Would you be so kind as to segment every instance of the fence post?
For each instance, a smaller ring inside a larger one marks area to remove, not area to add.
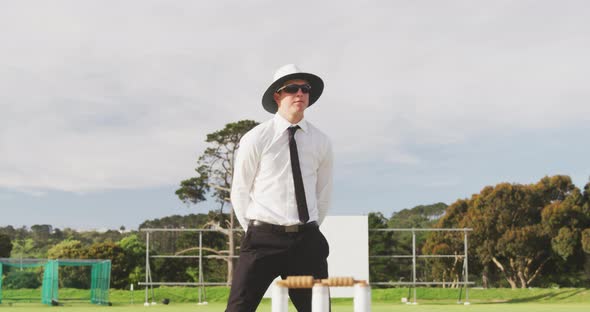
[[[468,234],[467,229],[464,229],[464,273],[465,291],[466,289],[465,298],[465,303],[463,304],[468,305],[469,303],[469,297],[468,276]]]
[[[413,281],[413,290],[414,294],[413,295],[414,299],[413,303],[415,304],[417,303],[416,298],[417,291],[416,290],[416,237],[414,228],[412,228],[412,251],[413,255],[412,259],[413,265],[412,277]]]
[[[146,232],[146,260],[145,279],[145,284],[146,282],[145,289],[145,298],[144,305],[149,305],[148,296],[148,287],[149,263],[149,245],[150,231]]]
[[[199,304],[203,303],[202,302],[203,292],[203,283],[204,279],[203,278],[202,259],[202,236],[203,232],[199,230],[199,277],[198,282],[200,283],[199,290]]]

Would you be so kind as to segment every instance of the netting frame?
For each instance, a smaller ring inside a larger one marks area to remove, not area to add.
[[[41,294],[41,303],[51,305],[59,302],[59,267],[76,266],[87,266],[91,267],[91,274],[90,303],[100,305],[110,305],[109,296],[111,272],[111,260],[97,259],[28,259],[6,258],[0,258],[0,305],[2,301],[3,266],[26,268],[39,267],[43,267],[43,278]]]
[[[203,260],[207,258],[226,259],[238,259],[239,255],[230,256],[208,255],[203,255],[203,232],[220,232],[216,229],[191,228],[193,229],[176,228],[142,228],[140,232],[146,232],[145,271],[145,282],[138,282],[138,286],[145,286],[145,300],[144,305],[149,305],[149,290],[151,290],[152,305],[155,301],[154,286],[194,286],[198,287],[198,305],[207,304],[206,299],[205,286],[231,286],[230,281],[222,282],[206,282],[204,278],[203,269]],[[182,255],[150,255],[150,235],[157,232],[195,232],[199,233],[199,246],[198,244],[199,255],[190,256]],[[193,258],[198,259],[198,282],[165,282],[153,281],[150,263],[150,258],[159,258],[180,259]],[[232,234],[245,231],[240,228],[235,228],[231,229],[226,229]]]
[[[448,283],[431,281],[427,282],[416,282],[416,262],[417,258],[454,258],[458,257],[463,259],[462,274],[464,280],[454,283],[461,286],[460,293],[465,287],[465,301],[461,301],[460,295],[457,303],[462,304],[469,305],[469,286],[476,284],[468,279],[468,233],[474,230],[471,228],[380,228],[378,229],[369,229],[370,232],[411,232],[412,238],[412,255],[401,255],[397,254],[391,255],[379,255],[369,256],[369,258],[412,258],[412,282],[371,282],[370,285],[393,286],[409,286],[413,291],[413,300],[412,304],[417,304],[417,295],[416,286],[440,285],[444,285]],[[424,255],[417,255],[416,236],[416,232],[463,232],[463,254],[447,255],[436,255],[432,254]]]

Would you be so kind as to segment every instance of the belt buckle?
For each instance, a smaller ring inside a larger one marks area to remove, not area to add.
[[[288,225],[290,226],[285,226],[285,232],[289,233],[298,232],[299,230],[299,225]]]

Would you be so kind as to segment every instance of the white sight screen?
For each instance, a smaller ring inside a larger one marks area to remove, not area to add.
[[[368,249],[368,216],[327,216],[320,228],[330,245],[330,254],[328,258],[329,275],[332,277],[347,277],[351,276],[358,280],[364,280],[369,281]],[[331,287],[330,292],[332,298],[353,297],[353,287],[348,287],[344,288],[338,287]],[[270,298],[272,285],[265,294],[265,298]]]

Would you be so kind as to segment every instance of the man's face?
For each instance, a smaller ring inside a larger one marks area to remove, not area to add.
[[[288,87],[285,91],[285,87],[296,85],[303,86],[309,86],[309,83],[307,81],[300,79],[296,79],[288,81],[283,84],[283,90],[280,91],[274,94],[274,98],[278,105],[279,112],[280,111],[291,114],[301,113],[308,107],[309,103],[309,93],[304,93],[300,87],[295,93],[290,93]]]

